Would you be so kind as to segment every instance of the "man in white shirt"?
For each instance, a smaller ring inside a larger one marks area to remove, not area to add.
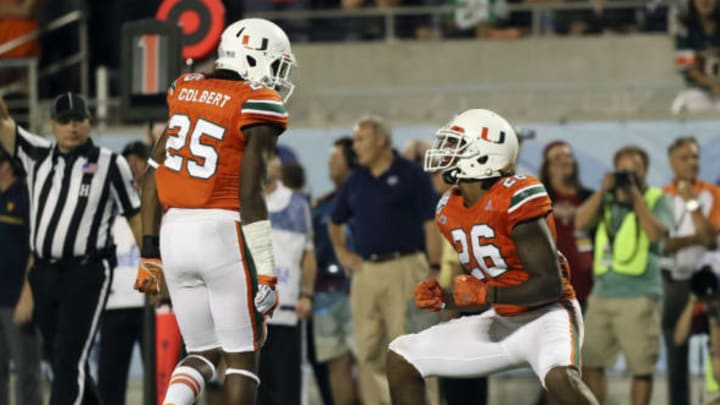
[[[312,226],[309,203],[302,194],[294,192],[281,183],[281,163],[277,156],[268,162],[266,189],[266,199],[272,230],[273,249],[278,280],[279,304],[272,317],[267,322],[267,337],[260,356],[260,379],[263,383],[259,386],[258,402],[264,405],[301,405],[302,389],[301,367],[302,359],[302,329],[301,322],[312,314],[312,299],[317,265],[314,252]]]
[[[673,344],[673,336],[676,324],[689,298],[689,288],[688,281],[692,275],[702,267],[710,257],[710,252],[717,248],[717,236],[720,229],[720,187],[699,180],[699,146],[697,140],[691,137],[679,137],[668,148],[669,161],[675,176],[672,182],[663,189],[672,199],[672,206],[676,224],[665,244],[665,253],[671,255],[662,259],[664,296],[662,326],[667,352],[669,404],[690,404],[688,368],[688,344],[678,345]],[[716,270],[720,270],[715,263]]]

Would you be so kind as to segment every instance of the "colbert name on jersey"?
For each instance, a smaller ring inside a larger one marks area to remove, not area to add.
[[[216,79],[197,73],[180,75],[168,92],[167,98],[169,113],[165,161],[157,170],[157,186],[160,200],[165,208],[217,208],[238,211],[241,164],[246,143],[243,128],[260,124],[274,125],[284,130],[288,123],[288,115],[282,99],[275,91],[253,82]]]

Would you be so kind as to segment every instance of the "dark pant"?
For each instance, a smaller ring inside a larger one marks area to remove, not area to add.
[[[672,281],[667,273],[663,272],[664,298],[662,320],[662,327],[667,353],[667,364],[669,399],[668,404],[673,405],[690,405],[688,357],[688,343],[678,346],[672,342],[676,323],[688,301],[689,295],[689,286],[687,281]]]
[[[333,405],[332,397],[329,379],[328,368],[328,363],[318,363],[316,358],[313,319],[309,318],[306,323],[306,341],[308,361],[312,367],[314,376],[324,405]]]
[[[454,378],[441,378],[440,383],[447,405],[483,405],[487,404],[487,377],[479,377],[466,379]]]
[[[299,405],[301,401],[301,326],[290,326],[268,325],[268,337],[261,351],[260,358],[259,377],[261,381],[258,391],[258,405]]]
[[[91,405],[100,404],[99,394],[89,372],[88,357],[104,307],[112,277],[112,270],[107,260],[64,260],[56,262],[50,262],[38,260],[28,276],[35,302],[35,313],[43,338],[43,349],[52,366],[53,376],[50,405],[66,405],[73,404],[81,397],[81,405]]]
[[[0,308],[0,405],[9,405],[9,364],[11,359],[15,367],[16,380],[15,385],[15,403],[26,405],[42,405],[41,392],[40,351],[38,337],[35,331],[35,325],[31,324],[21,327],[14,324],[13,319],[14,308]]]
[[[127,308],[108,310],[103,314],[99,352],[98,379],[98,387],[104,405],[124,405],[125,401],[128,373],[134,345],[137,341],[142,349],[143,331],[143,316],[144,308]]]

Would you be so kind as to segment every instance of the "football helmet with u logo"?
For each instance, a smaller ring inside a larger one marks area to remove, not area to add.
[[[287,101],[294,89],[293,76],[297,63],[291,49],[290,41],[284,31],[274,23],[260,18],[246,18],[238,21],[228,26],[222,34],[220,44],[218,48],[218,58],[215,63],[215,68],[237,72],[245,80],[259,83],[275,90]]]
[[[479,180],[499,177],[509,173],[514,169],[518,154],[518,138],[514,129],[505,119],[493,111],[482,109],[471,109],[457,115],[447,124],[437,131],[432,147],[425,154],[425,171],[432,172],[441,171],[445,180],[450,183],[455,183],[461,180]]]

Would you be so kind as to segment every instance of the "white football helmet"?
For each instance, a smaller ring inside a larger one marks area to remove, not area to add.
[[[226,28],[222,35],[218,51],[218,58],[215,63],[215,68],[229,70],[236,72],[245,80],[259,83],[275,90],[287,101],[294,89],[292,81],[295,68],[297,64],[291,49],[290,41],[284,31],[274,23],[264,19],[256,18],[248,18],[237,21]]]
[[[518,154],[518,139],[514,129],[503,117],[491,111],[483,109],[472,109],[455,116],[453,120],[438,130],[434,143],[425,156],[425,171],[432,172],[441,171],[454,182],[465,179],[471,179],[478,180],[499,177],[514,169]]]

